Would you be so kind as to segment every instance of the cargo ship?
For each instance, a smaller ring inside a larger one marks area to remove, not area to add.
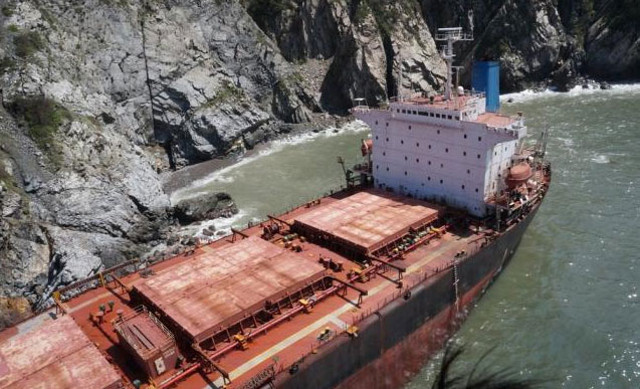
[[[365,388],[400,388],[457,329],[476,300],[512,258],[523,235],[541,205],[550,185],[551,169],[545,158],[546,132],[534,145],[525,145],[526,127],[521,113],[514,117],[499,114],[498,65],[490,62],[474,63],[472,91],[452,84],[453,43],[466,38],[461,28],[439,29],[437,39],[447,42],[442,54],[449,68],[444,95],[398,96],[383,107],[370,108],[360,99],[351,113],[371,127],[371,137],[361,143],[363,161],[352,168],[343,167],[347,184],[343,189],[241,229],[215,241],[202,241],[171,255],[127,262],[54,292],[52,307],[0,333],[0,389],[17,388]]]

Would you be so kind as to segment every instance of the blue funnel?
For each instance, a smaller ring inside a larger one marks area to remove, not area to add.
[[[472,74],[472,88],[476,91],[481,92],[485,92],[486,96],[486,110],[490,112],[498,112],[500,105],[500,97],[499,80],[500,66],[498,61],[478,61],[473,63]]]

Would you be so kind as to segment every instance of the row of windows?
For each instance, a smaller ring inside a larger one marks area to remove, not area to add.
[[[441,179],[440,178],[439,183],[443,185],[445,180]],[[462,184],[461,187],[462,190],[466,190],[464,189],[466,188],[464,184]],[[479,193],[479,188],[475,188],[475,193]],[[431,181],[431,176],[428,176],[427,179],[427,181]],[[425,182],[421,183],[421,186],[425,186]],[[405,170],[405,175],[406,177],[407,173]],[[388,168],[387,169],[388,171]]]
[[[386,142],[389,142],[391,138],[387,137],[385,139]],[[420,143],[418,141],[416,144],[416,147],[420,147]],[[379,136],[377,134],[374,139],[379,140]],[[481,142],[482,138],[483,137],[478,137],[478,141]],[[402,138],[401,140],[401,144],[404,144],[404,140]],[[440,130],[437,130],[437,134],[440,134]],[[466,138],[467,136],[465,133],[464,137]],[[429,145],[429,149],[431,149],[431,145]],[[409,129],[411,129],[411,126],[409,126]],[[505,151],[507,150],[505,146]]]
[[[481,154],[477,154],[477,159],[481,159]],[[445,148],[445,153],[448,153],[450,149],[446,148]],[[467,152],[465,151],[463,151],[463,156],[467,156]],[[381,155],[386,156],[386,151],[383,151]],[[431,145],[428,145],[428,149],[431,149]],[[416,143],[416,146],[419,147],[419,143]],[[407,158],[405,155],[405,160],[407,160]],[[403,141],[400,142],[403,144]],[[415,161],[418,162],[419,162],[419,160]]]
[[[444,184],[444,180],[440,178],[439,182],[440,184]],[[463,190],[465,190],[465,186],[463,183],[461,186],[462,191]],[[427,176],[427,181],[431,181],[431,176]],[[404,173],[405,177],[406,176],[408,175],[408,171],[405,170]],[[389,167],[386,167],[386,171],[388,172],[390,171]],[[478,193],[479,191],[478,187],[477,189],[476,187],[475,192]],[[379,169],[379,167],[377,164],[376,169]],[[467,173],[469,173],[469,170],[467,170]],[[495,186],[495,183],[494,184]]]
[[[480,142],[482,141],[482,137],[480,136],[478,136],[478,141]],[[463,137],[465,139],[469,138],[468,137],[467,134],[464,134]],[[412,126],[410,125],[408,125],[408,129],[411,130],[412,130]],[[438,134],[440,134],[440,130],[438,128],[437,133]],[[378,121],[376,121],[375,124],[378,125]],[[387,121],[386,126],[390,125],[389,124]],[[378,136],[376,136],[376,140],[378,140]],[[387,138],[387,143],[389,140],[389,138]],[[506,152],[506,147],[505,150]]]
[[[471,174],[471,170],[467,168],[466,172],[469,176]],[[442,162],[439,167],[444,168],[444,164]],[[418,163],[420,162],[419,158],[416,158],[416,163]],[[404,157],[405,161],[408,161],[408,157],[406,156]],[[379,170],[379,165],[377,164],[376,166],[376,170]],[[428,165],[431,166],[431,161],[428,161]],[[501,177],[501,174],[498,174],[498,177]],[[388,166],[386,170],[389,171],[389,170]],[[405,174],[406,176],[406,171]]]
[[[403,110],[397,109],[396,108],[397,113],[410,114],[417,115],[434,118],[441,119],[456,120],[460,120],[460,119],[459,115],[442,114],[438,113],[421,111],[402,109]]]

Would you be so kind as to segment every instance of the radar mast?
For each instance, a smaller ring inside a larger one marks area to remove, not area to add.
[[[459,41],[473,41],[473,34],[466,34],[462,32],[462,27],[450,27],[448,28],[439,28],[435,38],[436,41],[446,41],[446,45],[443,45],[441,54],[447,65],[447,79],[446,81],[444,99],[446,100],[450,100],[452,91],[452,77],[453,59],[455,55],[453,51],[453,43]]]

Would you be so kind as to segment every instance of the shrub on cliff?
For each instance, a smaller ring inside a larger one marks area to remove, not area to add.
[[[15,48],[15,52],[17,56],[24,59],[29,57],[37,51],[42,50],[44,47],[43,41],[38,33],[34,31],[28,31],[17,34],[13,39]]]
[[[68,110],[56,102],[43,96],[17,97],[9,106],[10,110],[16,118],[23,121],[27,126],[27,133],[39,147],[47,153],[51,161],[57,166],[59,166],[60,156],[54,141],[55,135],[62,124],[71,119],[71,115]]]

